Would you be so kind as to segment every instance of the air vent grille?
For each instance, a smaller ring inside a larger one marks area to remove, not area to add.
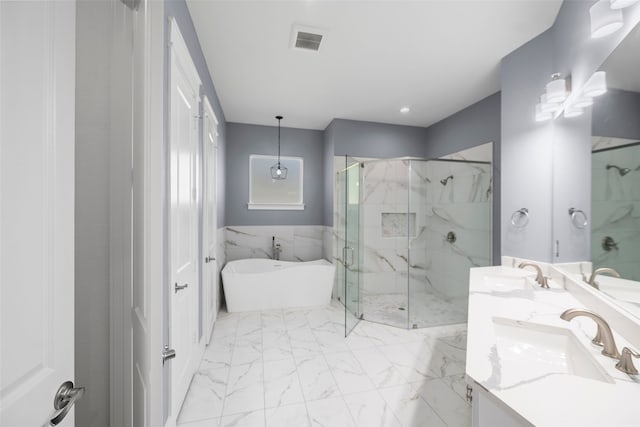
[[[316,34],[302,31],[298,31],[295,43],[295,48],[310,50],[314,51],[318,51],[323,37],[321,34]]]
[[[292,26],[290,38],[290,48],[298,50],[303,50],[309,52],[319,52],[321,44],[326,44],[327,38],[327,32],[323,29],[306,25],[294,24]]]

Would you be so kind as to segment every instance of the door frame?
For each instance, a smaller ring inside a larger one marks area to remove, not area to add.
[[[205,94],[202,101],[203,115],[201,138],[202,144],[202,208],[202,254],[206,257],[212,256],[214,264],[210,265],[207,261],[203,264],[201,281],[202,287],[201,312],[203,313],[202,320],[202,328],[203,334],[201,338],[206,345],[210,343],[214,323],[217,317],[218,295],[219,254],[217,252],[217,218],[218,184],[217,174],[218,170],[218,128],[219,122],[208,98]],[[215,205],[213,217],[213,230],[208,230],[207,225],[209,221],[206,204],[209,192],[208,181],[209,175],[213,173],[214,181],[213,197]],[[214,160],[213,171],[207,168],[208,164],[209,149],[214,151]],[[213,312],[208,311],[207,303],[211,292],[213,292],[214,302]],[[214,274],[216,289],[209,289],[208,274]],[[216,235],[213,255],[209,251],[210,243],[209,239],[212,234]],[[212,141],[207,133],[209,129],[213,129]],[[215,266],[215,271],[207,273],[207,269]]]
[[[112,425],[151,427],[165,425],[164,395],[169,383],[163,373],[162,355],[166,325],[164,291],[168,285],[166,263],[168,259],[167,238],[168,188],[166,166],[168,159],[164,123],[165,88],[164,75],[165,42],[164,35],[164,3],[151,0],[142,0],[134,13],[139,20],[138,33],[144,37],[143,59],[137,62],[143,67],[142,87],[134,101],[141,104],[142,116],[137,117],[142,127],[133,139],[133,170],[129,172],[134,185],[142,189],[141,203],[133,203],[132,215],[139,218],[143,226],[131,230],[128,241],[122,241],[123,236],[110,235],[114,253],[122,245],[134,244],[131,262],[119,269],[110,281],[110,418]],[[131,187],[113,189],[112,196],[131,197]],[[137,294],[141,296],[139,305],[134,308],[132,299],[126,296]],[[144,423],[136,424],[142,418]]]

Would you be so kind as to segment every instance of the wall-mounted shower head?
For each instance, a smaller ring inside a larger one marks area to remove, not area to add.
[[[448,176],[447,178],[440,180],[440,183],[444,186],[446,186],[448,182],[451,178],[451,180],[455,177],[452,175]]]
[[[607,170],[612,169],[612,168],[617,170],[620,176],[623,176],[629,173],[632,170],[629,168],[622,168],[618,166],[610,164],[609,163],[606,167]]]

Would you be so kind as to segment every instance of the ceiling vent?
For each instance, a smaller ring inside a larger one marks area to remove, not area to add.
[[[294,25],[292,29],[291,40],[291,47],[295,49],[309,51],[318,52],[321,44],[325,37],[325,33],[317,28],[307,27],[309,26]]]

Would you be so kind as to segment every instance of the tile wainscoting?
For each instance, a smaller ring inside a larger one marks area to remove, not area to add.
[[[280,259],[284,261],[311,261],[325,258],[331,262],[331,247],[330,238],[333,228],[320,225],[312,225],[308,226],[225,226],[225,253],[227,262],[240,259],[257,258],[272,258],[272,238],[275,237],[275,242],[281,245]],[[329,248],[325,247],[325,242],[329,242]]]

